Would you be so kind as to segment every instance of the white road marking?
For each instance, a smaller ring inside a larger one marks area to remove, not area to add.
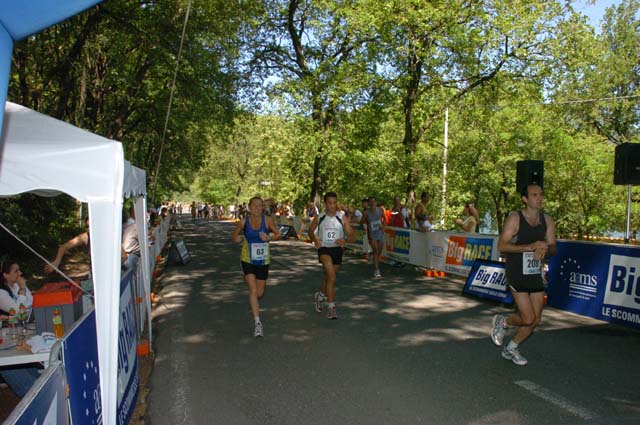
[[[526,380],[519,381],[515,381],[514,383],[535,395],[576,416],[582,419],[588,420],[594,418],[596,415],[584,408],[575,404],[561,396],[552,392],[549,390],[533,382]]]

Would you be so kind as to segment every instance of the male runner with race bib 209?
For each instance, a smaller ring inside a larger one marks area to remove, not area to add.
[[[506,219],[498,245],[499,251],[506,255],[506,278],[517,307],[517,312],[511,316],[498,315],[494,316],[491,338],[495,345],[502,346],[505,332],[509,326],[517,326],[517,332],[509,343],[503,347],[501,354],[503,358],[510,360],[517,365],[526,365],[527,361],[519,352],[518,348],[533,332],[540,321],[544,304],[544,285],[542,277],[542,259],[556,253],[555,225],[553,219],[541,211],[543,199],[543,188],[537,184],[530,184],[522,188],[521,195],[525,208],[518,212],[512,212]]]

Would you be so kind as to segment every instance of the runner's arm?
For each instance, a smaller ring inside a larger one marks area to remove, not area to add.
[[[55,259],[50,262],[57,268],[60,264],[63,258],[68,251],[79,246],[84,245],[88,245],[89,241],[89,236],[87,232],[83,232],[65,243],[59,246]],[[45,273],[51,273],[55,270],[53,266],[46,264],[44,268]]]
[[[318,216],[316,215],[313,219],[309,228],[308,234],[309,236],[310,241],[317,247],[319,247],[320,242],[317,238],[315,232],[318,226]]]
[[[352,227],[349,219],[345,217],[343,221],[344,229],[346,232],[347,236],[346,240],[350,243],[354,243],[356,239],[355,238],[355,232],[353,227]]]
[[[280,240],[282,236],[280,231],[275,220],[276,219],[272,217],[268,217],[267,227],[271,231],[268,236],[270,237],[269,241],[275,241]]]
[[[240,243],[242,242],[242,238],[241,233],[245,225],[245,219],[241,219],[236,225],[236,227],[233,232],[231,238],[234,243]]]

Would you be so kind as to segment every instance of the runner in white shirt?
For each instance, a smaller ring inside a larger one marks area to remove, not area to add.
[[[328,319],[337,319],[335,303],[335,285],[336,275],[340,268],[344,249],[344,245],[347,241],[351,242],[355,241],[353,229],[350,224],[347,216],[340,217],[337,208],[337,195],[333,192],[329,192],[324,195],[325,211],[318,216],[314,217],[309,230],[310,239],[318,249],[319,262],[323,265],[323,275],[320,292],[314,293],[314,308],[319,313],[323,311],[323,302],[328,301]]]

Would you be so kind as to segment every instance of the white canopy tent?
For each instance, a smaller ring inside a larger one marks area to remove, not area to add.
[[[107,139],[16,104],[6,102],[3,137],[0,146],[0,196],[10,196],[26,192],[32,192],[49,196],[63,192],[89,205],[92,268],[95,296],[95,303],[103,424],[116,424],[118,355],[119,305],[120,296],[122,207],[124,197],[135,197],[135,212],[141,252],[141,264],[146,296],[148,324],[151,333],[149,292],[151,275],[147,238],[147,227],[144,219],[146,211],[146,176],[144,171],[133,166],[125,160],[121,143]]]

